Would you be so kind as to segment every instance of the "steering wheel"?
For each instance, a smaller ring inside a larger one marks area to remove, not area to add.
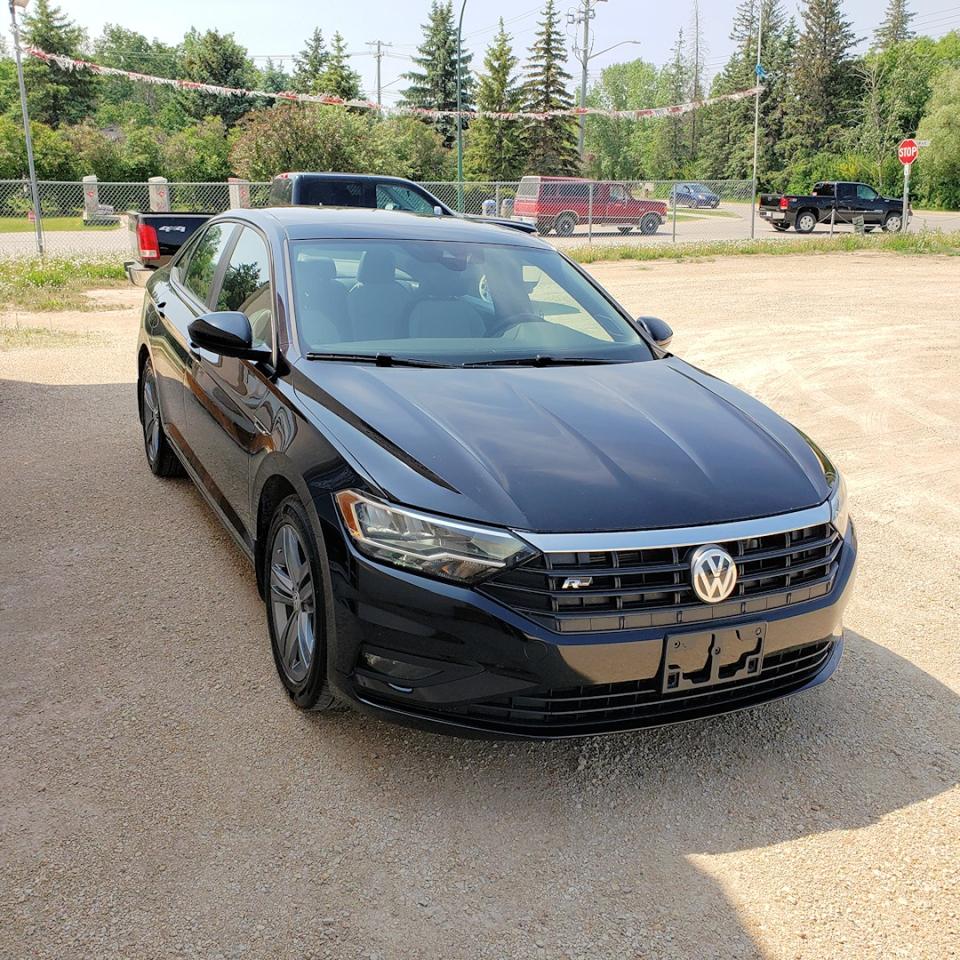
[[[503,337],[509,331],[519,327],[526,322],[550,322],[540,315],[531,311],[521,311],[504,317],[498,325],[491,329],[490,334],[497,337]]]

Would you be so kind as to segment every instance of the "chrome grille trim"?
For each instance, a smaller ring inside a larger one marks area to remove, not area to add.
[[[638,531],[591,532],[581,533],[542,533],[514,530],[517,535],[544,553],[575,553],[681,547],[761,537],[829,523],[831,519],[830,502],[826,500],[818,506],[786,514],[696,527],[660,528]]]

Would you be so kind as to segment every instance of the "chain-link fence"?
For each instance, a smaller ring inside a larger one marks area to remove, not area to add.
[[[468,215],[520,218],[537,225],[541,235],[562,247],[588,243],[645,243],[743,239],[773,233],[769,227],[754,218],[752,181],[592,181],[576,179],[528,177],[514,182],[430,182],[421,185],[453,209]],[[39,182],[44,250],[53,254],[123,256],[130,250],[126,212],[157,210],[215,213],[238,206],[265,206],[268,198],[268,183],[175,183],[156,178],[148,183],[108,183],[90,177],[81,182]],[[0,181],[0,256],[29,256],[37,251],[30,186],[27,180]]]

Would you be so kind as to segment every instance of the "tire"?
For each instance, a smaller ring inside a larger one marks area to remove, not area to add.
[[[655,214],[647,214],[642,217],[639,225],[641,234],[649,236],[655,234],[659,228],[660,224],[660,218]]]
[[[154,475],[161,477],[170,477],[183,476],[184,470],[177,456],[170,445],[163,428],[156,377],[152,362],[148,357],[141,374],[139,402],[145,453],[149,467]]]
[[[783,223],[771,223],[774,229],[779,232],[785,232],[789,230],[789,224]]]
[[[275,664],[280,678],[293,702],[303,710],[320,711],[328,709],[338,702],[327,685],[326,613],[328,602],[314,536],[302,504],[296,496],[290,496],[280,503],[274,513],[268,530],[263,559],[263,578],[268,627]]]
[[[556,218],[554,225],[558,236],[569,236],[573,234],[576,223],[576,217],[570,213],[563,213]]]
[[[902,214],[898,213],[890,213],[885,217],[883,224],[883,230],[888,233],[896,233],[901,231],[902,225]]]
[[[539,235],[544,236],[549,234],[554,225],[552,221],[542,220],[536,223],[537,230]]]
[[[797,214],[795,222],[795,228],[798,233],[807,234],[812,233],[818,222],[817,214],[811,210],[802,210]]]
[[[616,228],[620,234],[625,235],[629,234],[633,228],[632,226],[620,226]]]

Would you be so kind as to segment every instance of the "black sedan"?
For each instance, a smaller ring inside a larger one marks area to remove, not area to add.
[[[398,721],[477,736],[560,737],[652,726],[746,707],[813,687],[831,675],[842,653],[841,618],[852,584],[857,548],[842,479],[818,446],[757,401],[668,353],[668,325],[653,318],[634,319],[578,267],[543,241],[501,227],[383,210],[291,208],[235,211],[213,218],[147,286],[138,349],[139,404],[148,466],[160,477],[186,471],[254,564],[279,677],[298,707],[321,710],[338,699]]]

